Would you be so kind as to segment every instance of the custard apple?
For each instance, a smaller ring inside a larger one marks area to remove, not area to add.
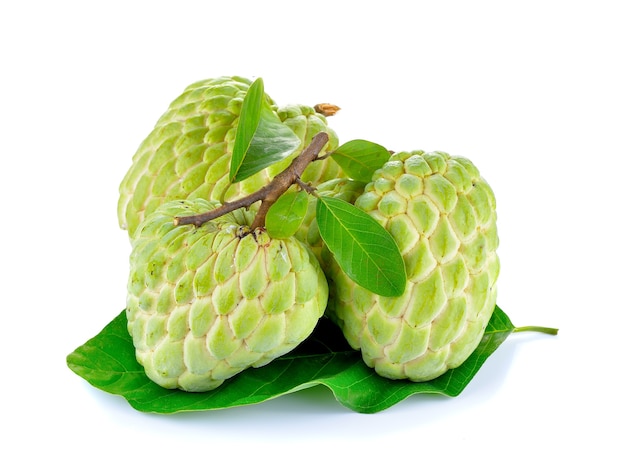
[[[355,206],[370,214],[392,235],[402,253],[408,280],[404,294],[398,297],[381,297],[355,284],[334,263],[329,270],[332,301],[328,314],[339,324],[350,346],[361,351],[364,362],[383,377],[416,381],[430,380],[463,363],[479,344],[495,306],[499,261],[496,251],[498,243],[494,194],[473,163],[467,159],[440,152],[413,151],[394,154],[384,166],[375,172],[372,180],[355,202]]]
[[[151,380],[165,388],[177,388],[192,392],[208,391],[217,387],[227,379],[250,367],[260,367],[293,349],[312,332],[327,305],[328,285],[317,261],[304,244],[294,238],[278,240],[270,238],[263,228],[251,232],[248,226],[254,213],[238,210],[198,227],[190,225],[175,225],[173,217],[197,214],[213,209],[218,203],[198,199],[166,202],[145,218],[139,226],[132,242],[126,313],[137,359]]]
[[[132,158],[132,163],[119,186],[118,220],[121,227],[127,229],[131,239],[140,221],[164,202],[172,200],[202,198],[210,200],[231,200],[256,191],[287,166],[317,132],[324,131],[329,134],[329,141],[321,155],[338,147],[337,134],[327,126],[326,117],[307,106],[290,105],[280,109],[266,96],[278,116],[300,137],[302,144],[292,155],[243,181],[229,186],[228,176],[236,129],[243,100],[251,84],[248,79],[239,77],[218,77],[197,82],[187,87],[182,94],[171,103],[168,109],[160,118],[151,132],[143,141]],[[331,158],[311,164],[303,174],[302,180],[316,182],[340,176],[342,171]]]

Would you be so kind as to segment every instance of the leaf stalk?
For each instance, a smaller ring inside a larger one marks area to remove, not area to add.
[[[558,328],[554,328],[538,326],[524,326],[522,327],[518,327],[514,328],[513,332],[517,333],[518,332],[537,332],[552,335],[558,335]]]

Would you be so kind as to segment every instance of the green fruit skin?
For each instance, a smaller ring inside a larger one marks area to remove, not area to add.
[[[328,285],[317,261],[306,246],[294,238],[283,240],[271,239],[262,228],[250,233],[245,212],[237,211],[199,227],[188,225],[174,226],[173,217],[207,212],[217,204],[199,199],[167,202],[152,213],[141,223],[132,242],[127,301],[128,329],[135,347],[136,358],[152,381],[165,388],[177,388],[191,392],[210,391],[247,368],[262,366],[292,350],[312,332],[327,305]]]
[[[379,221],[395,239],[403,256],[407,275],[406,293],[399,297],[381,297],[353,283],[334,263],[329,269],[331,301],[327,314],[340,325],[351,347],[361,350],[364,361],[380,375],[392,379],[408,379],[414,381],[428,381],[463,363],[479,344],[495,306],[497,281],[500,265],[496,251],[498,243],[494,194],[475,166],[467,159],[438,152],[413,151],[397,153],[376,173],[354,204]]]
[[[231,200],[251,193],[266,185],[276,174],[283,170],[317,132],[326,131],[330,138],[322,153],[333,150],[338,146],[338,138],[334,131],[327,126],[326,118],[309,107],[293,105],[278,109],[269,96],[265,96],[279,116],[300,138],[303,145],[284,160],[239,183],[230,185],[228,177],[233,146],[242,102],[251,83],[247,78],[226,76],[203,80],[188,86],[181,95],[172,102],[166,112],[162,115],[149,135],[143,140],[132,159],[132,163],[119,186],[118,217],[120,227],[127,229],[131,239],[140,222],[160,205],[170,200],[202,198],[212,200]],[[342,173],[332,158],[310,164],[301,178],[305,181],[317,182],[335,177]]]
[[[277,113],[282,122],[291,128],[300,139],[302,143],[295,153],[296,154],[300,153],[311,141],[315,135],[321,132],[326,132],[329,137],[329,141],[325,146],[320,155],[328,154],[339,147],[339,141],[336,132],[328,126],[327,118],[323,115],[315,111],[313,107],[302,105],[296,105],[292,104],[277,108]],[[319,161],[315,161],[308,166],[303,173],[301,179],[306,182],[309,182],[316,186],[324,182],[344,176],[344,172],[331,156]]]

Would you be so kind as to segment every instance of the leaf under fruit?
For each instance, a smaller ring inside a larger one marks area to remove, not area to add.
[[[214,390],[203,393],[192,393],[165,389],[149,380],[140,364],[136,361],[132,339],[127,331],[126,315],[124,310],[98,334],[67,356],[67,364],[71,370],[97,388],[109,393],[123,396],[133,408],[143,412],[168,413],[215,410],[258,403],[317,385],[324,385],[330,389],[340,404],[356,412],[367,413],[380,412],[415,394],[425,393],[456,397],[463,391],[485,362],[516,328],[497,305],[479,346],[462,365],[431,381],[420,383],[387,379],[378,375],[363,363],[360,352],[349,348],[339,328],[323,317],[313,334],[293,351],[260,368],[246,370]]]

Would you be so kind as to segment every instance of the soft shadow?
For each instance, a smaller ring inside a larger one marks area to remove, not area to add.
[[[522,332],[520,333],[512,333],[486,361],[466,388],[458,397],[464,397],[472,400],[472,402],[485,402],[494,396],[504,385],[507,379],[507,375],[514,370],[516,357],[520,349],[539,340],[554,339],[555,337],[547,334],[536,332]]]
[[[90,387],[90,393],[106,414],[124,424],[128,424],[159,431],[166,430],[182,431],[193,436],[205,436],[219,431],[220,435],[257,439],[269,436],[283,436],[290,439],[312,436],[331,439],[345,435],[348,426],[351,437],[361,437],[365,439],[424,426],[454,418],[461,412],[472,410],[490,400],[503,386],[512,367],[519,347],[535,340],[549,338],[545,335],[536,333],[512,334],[487,360],[462,393],[455,398],[434,394],[415,394],[385,410],[374,414],[359,414],[341,405],[330,390],[321,384],[257,404],[210,411],[186,412],[165,415],[139,412],[132,408],[122,397],[111,395]]]

